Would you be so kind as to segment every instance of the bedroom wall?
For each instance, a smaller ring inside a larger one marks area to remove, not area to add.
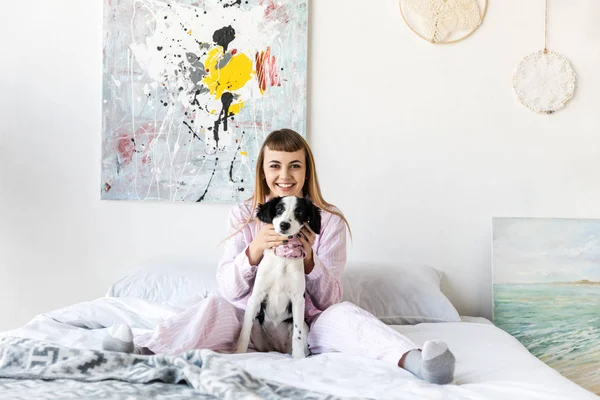
[[[533,114],[515,100],[511,87],[512,70],[525,55],[541,48],[543,37],[543,1],[505,0],[491,3],[483,25],[471,38],[455,45],[433,46],[416,37],[402,22],[396,1],[312,0],[309,65],[309,140],[313,147],[325,196],[345,212],[352,225],[354,240],[348,251],[350,261],[408,261],[435,266],[446,272],[444,289],[461,314],[491,317],[491,220],[492,216],[600,217],[600,115],[598,111],[600,26],[597,22],[600,6],[597,0],[553,1],[549,47],[568,56],[579,76],[577,94],[565,109],[551,116]],[[15,328],[41,312],[102,296],[111,282],[146,259],[199,259],[212,266],[218,260],[229,205],[214,204],[169,204],[99,201],[101,124],[102,2],[73,0],[34,1],[5,3],[2,8],[0,63],[0,323],[0,330]]]

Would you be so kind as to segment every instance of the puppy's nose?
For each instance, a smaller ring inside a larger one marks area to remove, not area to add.
[[[280,225],[280,229],[285,232],[286,231],[291,227],[291,224],[287,222],[281,222]]]

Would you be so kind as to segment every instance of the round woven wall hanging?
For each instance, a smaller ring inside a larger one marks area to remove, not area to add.
[[[576,85],[576,73],[567,59],[560,54],[548,50],[546,46],[548,27],[548,0],[546,2],[544,44],[544,49],[533,53],[526,56],[517,67],[513,76],[513,88],[516,96],[523,105],[536,112],[550,114],[564,107],[567,102],[573,97]]]
[[[484,18],[487,6],[487,0],[399,0],[400,11],[403,18],[410,29],[420,37],[434,44],[445,44],[457,42],[471,35],[481,24]]]

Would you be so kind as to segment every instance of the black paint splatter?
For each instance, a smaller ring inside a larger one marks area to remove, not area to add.
[[[213,41],[218,45],[222,46],[226,53],[228,49],[228,45],[235,39],[235,30],[231,26],[227,26],[220,29],[214,32],[213,37]]]
[[[196,138],[202,142],[203,142],[203,140],[193,129],[186,121],[183,121],[183,124],[187,126],[189,130],[193,135],[194,138]]]
[[[239,144],[234,154],[234,156],[231,162],[229,170],[229,176],[230,182],[235,183],[233,179],[233,167],[236,160],[237,156],[241,149],[241,145],[243,137],[244,137],[245,131],[242,131],[242,134],[239,140]],[[239,191],[244,191],[244,189],[240,187]]]
[[[228,92],[224,92],[221,98],[223,106],[223,108],[220,115],[223,115],[224,132],[228,130],[228,126],[229,110],[234,98],[233,94]]]
[[[196,202],[202,202],[204,199],[210,187],[212,181],[214,177],[217,167],[219,158],[217,156],[215,159],[215,165],[212,172],[210,179],[203,194],[202,195]]]
[[[202,106],[198,100],[198,96],[203,93],[205,88],[202,86],[194,92],[194,98],[191,102],[190,104],[193,105],[197,105],[201,110]]]
[[[237,6],[241,5],[241,0],[237,0],[232,3],[230,4],[225,4],[224,3],[223,8],[233,7],[231,6],[239,5]]]
[[[219,135],[219,128],[222,121],[223,124],[223,130],[226,131],[228,130],[229,109],[233,101],[234,97],[232,93],[228,92],[224,92],[221,97],[221,102],[222,100],[223,107],[215,123],[213,131],[213,136],[218,149]]]

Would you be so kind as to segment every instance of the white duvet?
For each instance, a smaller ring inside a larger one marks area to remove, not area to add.
[[[411,326],[405,325],[392,327],[420,344],[429,339],[444,339],[457,357],[457,366],[454,384],[439,386],[421,381],[408,372],[380,361],[339,353],[322,354],[302,360],[293,360],[289,356],[273,353],[252,353],[240,355],[223,355],[256,376],[308,389],[345,397],[365,397],[381,399],[449,399],[492,400],[567,399],[572,400],[595,399],[599,397],[571,382],[533,356],[514,338],[483,319],[468,319],[472,322],[428,323]],[[151,329],[162,319],[177,313],[180,309],[134,298],[102,298],[91,302],[81,303],[38,316],[21,328],[0,334],[44,340],[67,346],[99,349],[107,327],[119,323],[129,324],[137,335]]]

